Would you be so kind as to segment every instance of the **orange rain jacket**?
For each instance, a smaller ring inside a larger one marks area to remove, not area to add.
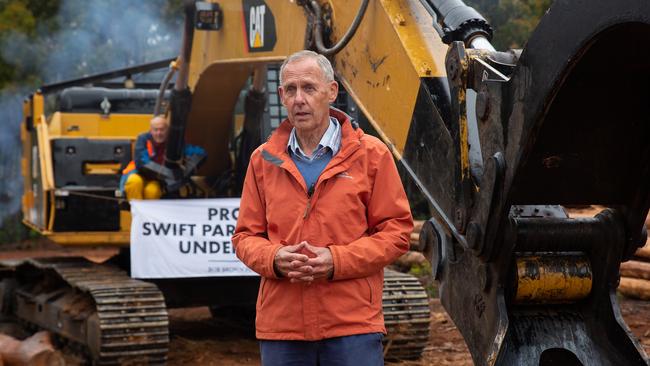
[[[284,121],[268,141],[255,150],[250,161],[242,194],[239,217],[233,240],[237,256],[248,266],[262,276],[257,302],[256,334],[259,339],[276,340],[313,340],[364,333],[385,332],[382,310],[383,268],[407,251],[413,224],[408,202],[391,153],[381,141],[353,127],[347,115],[332,108],[329,113],[340,122],[342,127],[341,148],[322,172],[310,198],[301,174],[287,152],[287,144],[292,127],[288,120]],[[329,247],[333,256],[334,272],[332,280],[319,280],[309,284],[291,283],[285,278],[277,278],[273,268],[274,257],[282,245],[294,245],[304,240],[315,246]]]

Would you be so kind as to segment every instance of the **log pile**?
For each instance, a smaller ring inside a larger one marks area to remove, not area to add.
[[[421,220],[414,220],[414,227],[413,231],[410,236],[410,246],[412,250],[419,248],[419,238],[420,232],[425,221]]]
[[[648,240],[645,245],[637,250],[632,260],[622,263],[620,269],[620,283],[618,289],[619,293],[627,297],[645,300],[650,300],[650,240]],[[650,233],[650,216],[647,217],[645,223]]]
[[[621,277],[618,291],[625,296],[638,299],[646,300],[650,300],[650,239],[644,247],[640,248],[636,251],[633,259],[621,264],[620,271]]]
[[[423,266],[427,261],[424,256],[420,251],[419,244],[419,234],[423,225],[424,221],[420,221],[416,220],[414,223],[414,229],[410,237],[410,251],[409,251],[400,257],[393,263],[399,271],[404,272],[408,272],[413,265]]]

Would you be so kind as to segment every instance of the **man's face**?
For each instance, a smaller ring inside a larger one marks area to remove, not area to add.
[[[311,58],[305,58],[286,65],[283,71],[282,84],[279,88],[280,98],[288,113],[288,118],[292,125],[299,131],[309,132],[325,126],[329,123],[329,104],[336,99],[338,91],[338,85],[336,81],[326,82],[322,71],[315,60]]]
[[[166,142],[168,136],[168,132],[169,128],[168,123],[165,118],[161,117],[156,117],[150,121],[150,132],[155,143],[160,144]]]

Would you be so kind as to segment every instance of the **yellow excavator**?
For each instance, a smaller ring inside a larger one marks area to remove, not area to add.
[[[171,116],[170,140],[164,165],[150,167],[166,184],[169,196],[237,197],[249,155],[284,117],[277,95],[278,64],[295,51],[309,48],[330,57],[343,91],[337,102],[366,129],[382,138],[394,154],[406,184],[417,186],[432,216],[422,228],[419,247],[430,260],[442,303],[462,334],[476,365],[647,365],[647,356],[623,320],[615,293],[619,278],[619,267],[645,240],[644,222],[650,203],[650,124],[645,112],[650,74],[650,2],[639,0],[554,1],[523,49],[496,51],[490,43],[493,29],[479,13],[459,0],[245,0],[237,1],[188,1],[185,5],[185,23],[182,50],[158,90],[148,97],[157,115],[167,99]],[[87,353],[95,364],[118,364],[134,356],[150,363],[164,363],[168,339],[166,306],[197,304],[241,306],[255,298],[255,278],[224,278],[136,281],[118,267],[75,260],[47,259],[2,264],[2,309],[29,323],[53,331]],[[111,97],[97,91],[64,89],[56,94],[70,93],[69,103],[47,108],[47,87],[32,95],[25,103],[23,170],[26,176],[23,209],[26,224],[64,245],[128,244],[129,212],[121,209],[115,188],[119,167],[128,160],[136,131],[143,131],[150,112],[125,116],[110,111]],[[384,290],[384,309],[389,330],[387,346],[397,357],[418,357],[427,342],[428,312],[423,289],[412,279],[388,272]],[[593,218],[569,219],[561,205],[596,204],[608,207]],[[204,147],[209,158],[204,162],[182,163],[185,142]],[[73,160],[86,146],[103,158]],[[81,99],[89,96],[96,111],[82,116]],[[85,213],[86,223],[76,220],[75,205]],[[109,208],[98,209],[100,198]]]

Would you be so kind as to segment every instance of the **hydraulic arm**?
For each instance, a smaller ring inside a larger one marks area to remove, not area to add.
[[[460,159],[453,205],[445,214],[456,219],[452,230],[436,216],[427,223],[422,239],[432,261],[436,279],[440,282],[441,301],[462,333],[477,365],[647,365],[646,355],[622,319],[615,293],[619,278],[619,265],[647,239],[643,222],[648,212],[650,168],[650,127],[644,105],[650,95],[646,87],[650,73],[647,48],[639,46],[650,40],[650,3],[635,1],[592,1],[586,9],[573,1],[557,1],[552,5],[522,52],[503,53],[466,48],[468,43],[453,42],[447,54],[446,66],[451,98],[451,120],[447,121]],[[592,219],[570,219],[560,205],[597,204],[609,207]],[[470,171],[465,155],[478,143],[483,160],[480,169]],[[467,141],[473,127],[480,140],[470,147]],[[446,153],[432,140],[433,155]],[[470,93],[476,93],[475,103],[470,103]],[[467,122],[475,117],[476,125]]]

